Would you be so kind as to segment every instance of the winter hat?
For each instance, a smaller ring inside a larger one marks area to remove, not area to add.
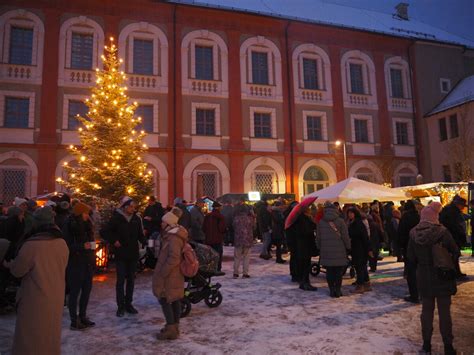
[[[91,208],[86,204],[82,202],[79,202],[75,204],[72,211],[75,216],[78,216],[83,214],[84,213],[89,213],[89,212]]]
[[[23,204],[27,204],[28,201],[27,200],[23,198],[15,197],[14,202],[14,206],[18,207]]]
[[[10,217],[19,216],[23,211],[22,209],[16,206],[12,206],[8,208],[7,212],[7,216]]]
[[[45,225],[55,224],[54,223],[54,212],[51,206],[46,206],[36,210],[33,215],[34,216],[35,226],[38,227]]]
[[[174,200],[174,205],[181,204],[183,203],[183,199],[180,197],[176,197]]]
[[[177,224],[180,217],[181,217],[182,213],[181,209],[174,207],[173,207],[171,211],[166,213],[162,218],[162,221],[168,225],[172,226]]]
[[[133,199],[132,198],[128,196],[124,196],[120,201],[120,208],[124,208],[131,204],[133,201]]]
[[[420,222],[428,222],[434,224],[439,224],[439,214],[442,209],[442,205],[438,202],[432,202],[421,210]]]
[[[467,205],[467,200],[458,195],[456,195],[453,199],[452,203],[456,205],[463,205],[461,206],[466,207]]]
[[[54,207],[56,206],[56,203],[54,201],[50,200],[48,200],[45,204],[45,206],[49,206]]]

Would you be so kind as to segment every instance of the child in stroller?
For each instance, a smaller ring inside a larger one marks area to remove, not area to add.
[[[196,304],[203,300],[208,307],[212,308],[217,307],[221,304],[223,297],[220,291],[221,283],[212,284],[211,279],[214,276],[222,275],[217,272],[219,257],[218,253],[209,246],[191,241],[190,244],[196,253],[199,263],[199,269],[197,274],[191,278],[186,278],[187,285],[186,285],[184,298],[181,301],[181,309],[182,307],[181,317],[186,317],[191,311],[192,304]]]

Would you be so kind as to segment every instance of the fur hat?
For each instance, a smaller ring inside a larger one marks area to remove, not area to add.
[[[123,208],[128,206],[129,205],[133,202],[133,200],[132,198],[128,196],[124,196],[120,201],[120,208]]]
[[[91,209],[90,206],[82,202],[79,202],[75,204],[72,211],[75,216],[78,216],[83,214],[84,213],[89,213],[90,209]]]
[[[172,226],[177,224],[182,214],[182,210],[178,208],[174,207],[173,207],[171,211],[167,212],[162,218],[162,221],[168,225]]]
[[[442,205],[438,202],[432,202],[421,210],[420,222],[427,222],[435,224],[439,224],[439,214],[442,209]]]
[[[54,223],[54,212],[51,206],[46,206],[36,210],[33,215],[34,217],[35,226],[38,227],[45,225],[55,224]]]
[[[23,204],[27,204],[27,200],[23,198],[17,197],[15,197],[14,202],[14,206],[18,207]]]

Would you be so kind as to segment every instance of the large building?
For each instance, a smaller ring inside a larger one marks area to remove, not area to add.
[[[397,26],[387,31],[376,28],[357,28],[221,8],[217,6],[198,6],[182,2],[142,0],[61,1],[5,0],[0,9],[0,200],[9,201],[16,195],[32,196],[61,189],[54,178],[65,175],[61,166],[73,159],[66,149],[68,145],[78,143],[76,114],[85,112],[84,101],[94,83],[95,67],[101,67],[100,57],[109,37],[115,37],[128,77],[129,96],[140,105],[137,113],[144,118],[143,127],[148,133],[146,140],[150,148],[145,158],[155,176],[155,192],[164,203],[176,196],[191,200],[202,195],[217,196],[230,192],[240,193],[255,190],[266,193],[293,192],[299,197],[349,176],[397,186],[415,183],[418,170],[415,107],[421,105],[414,94],[412,76],[424,63],[417,62],[414,53],[420,42],[435,48],[446,46],[467,49],[464,45],[440,36],[432,38],[412,30],[402,30],[415,26],[406,17],[406,7],[401,6],[393,19]]]

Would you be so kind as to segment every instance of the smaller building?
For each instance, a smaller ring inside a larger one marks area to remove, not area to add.
[[[462,79],[451,91],[434,109],[425,116],[428,129],[431,173],[433,181],[454,182],[472,180],[474,177],[474,75]]]

